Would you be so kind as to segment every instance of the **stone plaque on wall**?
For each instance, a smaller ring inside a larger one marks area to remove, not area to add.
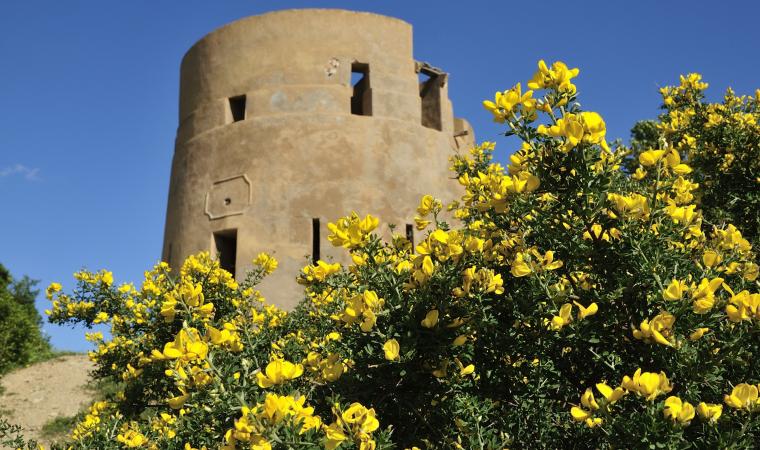
[[[216,181],[206,195],[205,213],[211,220],[234,215],[244,214],[245,208],[251,203],[251,184],[246,175],[240,175]]]

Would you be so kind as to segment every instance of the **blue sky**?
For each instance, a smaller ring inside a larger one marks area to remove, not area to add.
[[[576,2],[545,0],[538,2],[478,1],[459,2],[367,1],[177,1],[134,0],[128,1],[26,0],[0,2],[0,202],[0,261],[17,276],[24,274],[41,280],[43,287],[53,280],[72,288],[71,273],[83,267],[112,269],[117,281],[137,281],[160,256],[170,167],[177,116],[179,64],[184,52],[205,33],[238,18],[284,8],[329,7],[371,11],[405,19],[415,27],[415,57],[450,71],[449,92],[457,114],[472,121],[478,140],[497,140],[498,157],[503,159],[515,144],[497,137],[500,130],[481,107],[481,100],[532,76],[537,59],[562,60],[582,70],[577,81],[584,109],[600,111],[608,124],[608,138],[626,138],[635,120],[657,116],[658,87],[676,82],[679,74],[698,70],[710,84],[709,97],[718,98],[729,84],[740,93],[752,93],[760,84],[758,3],[754,1],[598,1]],[[44,325],[55,347],[80,351],[88,348],[81,330]],[[39,310],[47,307],[45,298],[38,299]]]

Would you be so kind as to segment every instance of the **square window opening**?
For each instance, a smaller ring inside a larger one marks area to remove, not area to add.
[[[352,87],[351,108],[351,114],[358,115],[371,116],[372,114],[370,79],[369,65],[365,63],[361,63],[353,62],[351,68],[351,83]]]
[[[246,116],[246,95],[242,95],[238,96],[228,98],[231,122],[236,122],[244,120]]]
[[[231,273],[234,277],[236,274],[237,240],[237,229],[232,229],[213,233],[215,252],[221,268]]]

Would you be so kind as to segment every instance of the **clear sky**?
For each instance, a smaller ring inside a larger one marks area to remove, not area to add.
[[[73,285],[71,274],[82,267],[112,269],[117,281],[140,281],[143,272],[160,258],[170,168],[177,118],[179,63],[186,50],[205,34],[222,25],[242,17],[285,8],[326,7],[371,11],[401,18],[413,24],[415,57],[450,72],[449,92],[457,115],[471,120],[478,139],[502,141],[496,157],[504,159],[514,144],[498,138],[499,129],[482,108],[480,101],[531,77],[538,59],[561,60],[581,69],[577,83],[584,108],[600,112],[608,124],[608,137],[627,139],[630,127],[637,119],[654,118],[659,104],[658,87],[677,82],[678,74],[699,71],[710,84],[709,97],[718,98],[729,84],[739,93],[752,93],[760,84],[760,4],[756,1],[553,1],[528,2],[494,1],[334,1],[196,0],[154,1],[8,0],[0,2],[0,260],[16,277],[26,274],[41,281],[41,287],[58,280],[70,289]],[[82,331],[44,325],[56,348],[87,350]],[[37,308],[44,310],[47,301],[40,297]]]

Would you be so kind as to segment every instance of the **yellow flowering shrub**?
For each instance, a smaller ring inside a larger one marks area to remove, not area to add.
[[[656,159],[657,152],[668,152],[675,163],[672,171],[690,173],[697,197],[705,218],[709,223],[721,226],[731,223],[741,229],[744,237],[755,243],[760,236],[760,122],[760,88],[752,95],[738,96],[729,87],[720,103],[706,102],[704,93],[708,86],[697,73],[681,76],[679,85],[660,88],[663,112],[657,121],[640,122],[633,129],[634,140],[632,148],[634,159],[638,157],[643,167],[638,169],[635,176],[644,177],[647,173],[647,162]],[[636,170],[636,165],[629,161],[628,166],[630,170]],[[687,164],[679,164],[678,159],[683,160]]]
[[[760,363],[760,300],[756,254],[739,227],[709,221],[699,203],[690,159],[679,152],[664,129],[662,145],[639,153],[635,172],[622,169],[630,150],[608,141],[602,115],[580,109],[573,80],[580,72],[562,63],[540,64],[524,90],[519,83],[484,103],[516,149],[506,166],[491,160],[495,143],[485,143],[451,159],[452,170],[464,193],[449,204],[428,194],[421,199],[414,222],[425,237],[415,245],[398,234],[386,242],[378,237],[379,218],[351,213],[329,225],[331,243],[348,251],[350,265],[319,261],[304,268],[297,281],[305,287],[305,298],[292,313],[267,305],[255,285],[278,265],[268,254],[256,257],[257,269],[239,284],[206,253],[190,257],[177,273],[162,263],[147,273],[141,287],[115,286],[109,272],[81,273],[73,293],[52,292],[50,321],[111,324],[111,338],[91,334],[97,377],[120,381],[123,390],[84,416],[71,435],[71,448],[239,449],[306,448],[348,449],[645,448],[754,448],[760,431]],[[689,90],[701,87],[697,78],[688,77]],[[678,113],[673,120],[685,123],[690,114]]]

